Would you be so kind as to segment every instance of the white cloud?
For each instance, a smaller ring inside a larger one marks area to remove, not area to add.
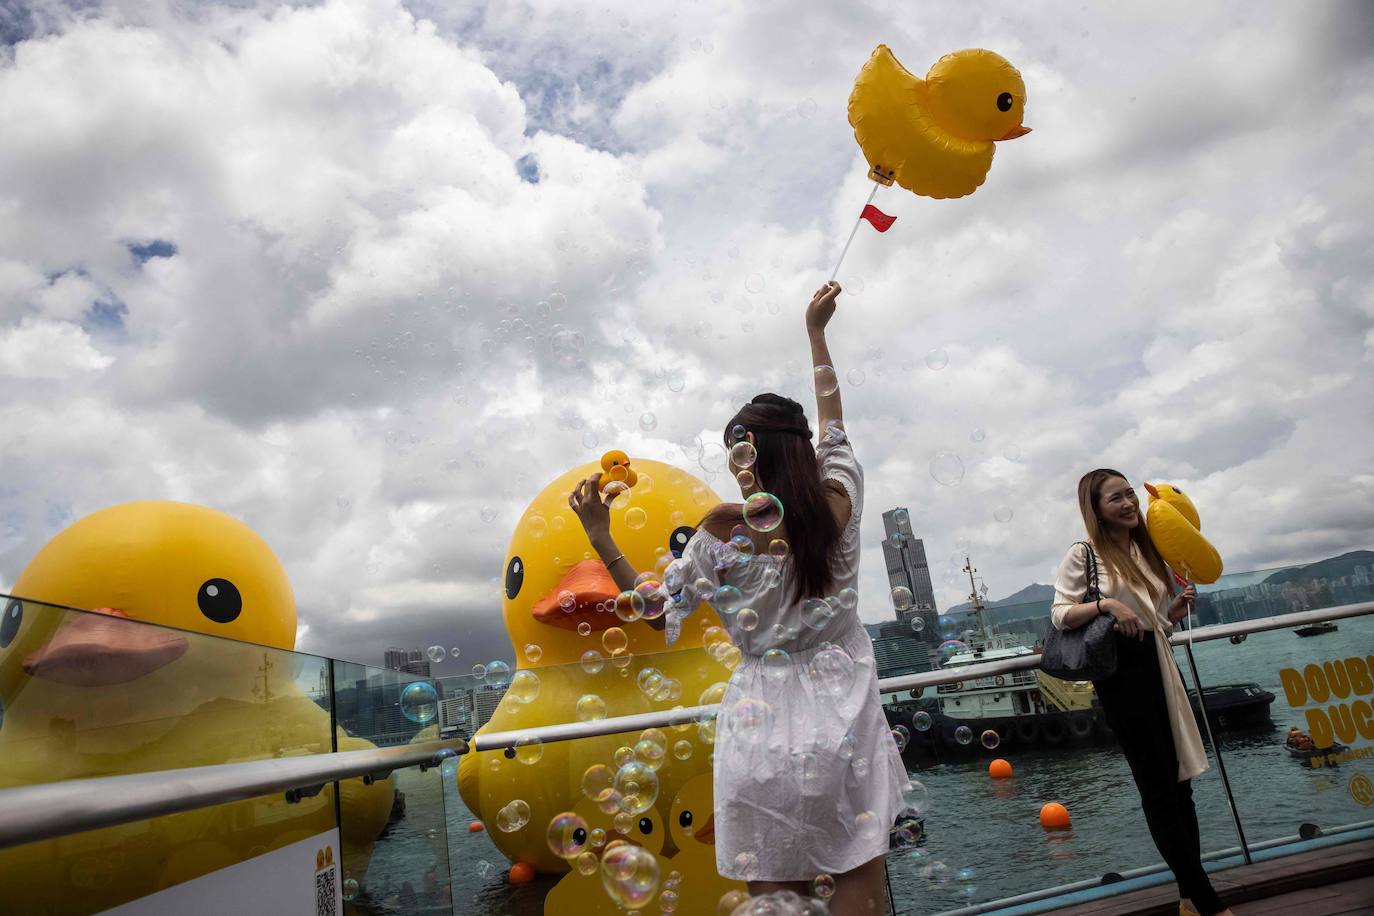
[[[830,270],[869,186],[843,110],[853,76],[879,40],[919,73],[950,49],[979,44],[1002,50],[1026,75],[1031,136],[999,147],[988,183],[969,199],[936,202],[885,189],[877,202],[899,220],[885,236],[862,227],[840,275],[847,287],[831,346],[845,386],[850,431],[869,474],[864,617],[885,617],[880,511],[910,505],[945,605],[962,597],[951,555],[970,551],[997,596],[1039,579],[1076,534],[1075,479],[1099,463],[1189,486],[1230,569],[1307,560],[1374,541],[1368,506],[1374,282],[1369,271],[1373,104],[1367,7],[1351,3],[1301,11],[1284,4],[1103,8],[938,6],[916,23],[853,5],[640,4],[605,17],[547,1],[471,6],[334,0],[315,6],[37,5],[28,39],[1,54],[0,227],[0,456],[11,488],[0,491],[0,581],[12,581],[34,550],[70,519],[118,500],[161,496],[206,503],[241,516],[278,549],[298,590],[303,648],[373,661],[385,645],[464,644],[463,665],[501,651],[495,579],[511,524],[545,481],[612,445],[693,468],[740,402],[761,389],[810,397],[801,308]],[[967,471],[957,488],[935,484],[928,463],[939,448],[959,452]],[[176,252],[132,253],[158,239]],[[927,366],[929,350],[944,350],[946,368]]]

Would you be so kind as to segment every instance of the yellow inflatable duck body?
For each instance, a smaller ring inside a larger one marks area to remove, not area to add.
[[[591,547],[567,500],[575,485],[598,471],[608,475],[604,462],[573,468],[550,483],[529,505],[512,537],[505,561],[503,615],[519,661],[510,686],[492,716],[476,735],[633,714],[696,705],[705,690],[729,678],[731,657],[724,653],[709,654],[702,645],[727,638],[715,612],[703,604],[683,621],[679,641],[667,652],[664,633],[643,619],[622,620],[615,609],[620,592]],[[464,803],[487,827],[491,840],[512,863],[524,862],[547,874],[567,872],[569,864],[550,850],[543,833],[553,816],[573,809],[582,798],[582,774],[598,763],[617,771],[616,750],[632,755],[642,736],[632,733],[465,754],[459,762],[458,783]],[[679,469],[655,461],[633,459],[636,483],[612,504],[611,530],[618,546],[637,569],[653,573],[684,548],[700,520],[718,500],[705,484]],[[710,747],[695,724],[684,724],[650,736],[658,745],[658,818],[660,822],[679,787],[693,776],[710,771]],[[497,814],[517,798],[530,805],[530,821],[518,830],[503,831]]]
[[[594,916],[613,916],[626,912],[607,892],[599,868],[600,857],[615,842],[626,842],[644,848],[658,857],[661,879],[669,867],[661,854],[667,834],[656,807],[634,817],[634,822],[628,834],[620,834],[613,825],[614,814],[605,811],[590,799],[582,798],[570,809],[586,823],[580,855],[588,851],[597,858],[598,868],[584,875],[574,866],[550,890],[544,899],[544,913],[548,916],[567,914]],[[574,855],[568,861],[577,862]],[[598,837],[602,840],[599,845],[595,841]]]
[[[330,751],[330,715],[296,684],[319,677],[294,669],[309,662],[293,654],[297,611],[287,574],[266,543],[239,520],[205,507],[150,500],[109,507],[79,520],[55,536],[28,564],[4,606],[0,640],[0,788]],[[0,888],[13,911],[39,914],[101,911],[333,828],[333,793],[329,790],[291,805],[278,794],[0,850]],[[351,779],[341,785],[344,868],[361,879],[373,842],[388,821],[393,795],[390,779],[368,786]],[[338,731],[339,750],[373,747]],[[68,611],[47,605],[101,610],[98,614]]]
[[[848,115],[857,140],[871,168],[870,177],[886,185],[894,181],[916,194],[933,198],[957,198],[971,194],[984,182],[994,156],[994,142],[1021,137],[1031,129],[1022,126],[1026,92],[1020,73],[1001,56],[983,49],[958,50],[939,59],[923,80],[903,68],[886,45],[879,45],[861,70],[848,101]]]
[[[675,913],[685,916],[714,916],[717,912],[721,898],[730,893],[744,894],[748,891],[745,883],[720,876],[717,870],[714,840],[714,800],[711,774],[705,773],[692,778],[680,788],[670,810],[668,825],[671,838],[678,851],[663,867],[690,877],[677,888],[678,897]]]
[[[1218,552],[1201,533],[1200,517],[1191,499],[1178,488],[1169,484],[1153,484],[1145,483],[1145,487],[1150,497],[1146,518],[1147,527],[1151,540],[1163,559],[1176,574],[1189,581],[1205,584],[1215,583],[1222,574],[1223,564]]]

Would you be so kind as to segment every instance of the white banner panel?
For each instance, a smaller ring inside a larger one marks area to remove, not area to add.
[[[337,828],[106,911],[106,916],[240,916],[343,916],[340,892],[341,848]]]

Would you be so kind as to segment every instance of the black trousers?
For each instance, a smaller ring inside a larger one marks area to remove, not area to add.
[[[1181,897],[1190,899],[1204,916],[1226,909],[1213,888],[1201,862],[1200,834],[1190,781],[1179,781],[1177,756],[1153,634],[1147,633],[1144,641],[1116,635],[1117,671],[1111,676],[1094,684],[1106,718],[1129,763],[1151,836],[1159,852],[1177,880]]]

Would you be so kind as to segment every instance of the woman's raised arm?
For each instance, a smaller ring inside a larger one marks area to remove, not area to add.
[[[841,289],[838,283],[830,281],[815,293],[807,309],[805,319],[810,344],[817,401],[818,435],[823,437],[831,422],[843,422],[842,406],[837,377],[825,334],[825,330],[836,309],[835,300]]]

